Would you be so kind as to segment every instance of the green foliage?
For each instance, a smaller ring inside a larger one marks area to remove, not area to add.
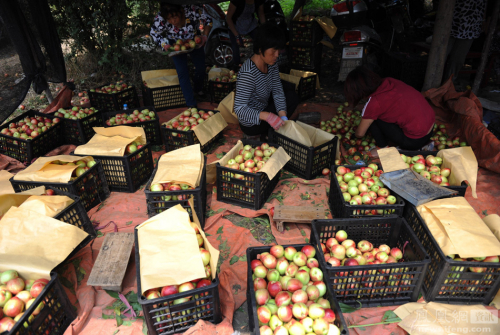
[[[332,0],[306,0],[306,4],[303,9],[303,13],[311,13],[316,12],[321,10],[330,9],[332,5]],[[291,14],[294,6],[295,0],[278,0],[281,6],[286,17],[289,17]]]

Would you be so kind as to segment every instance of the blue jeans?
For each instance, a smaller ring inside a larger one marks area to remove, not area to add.
[[[233,31],[229,30],[229,34],[231,43],[231,45],[233,52],[233,64],[238,66],[241,62],[239,45],[238,44],[235,35],[231,32]],[[255,33],[255,29],[249,33],[245,35],[249,35],[253,40]],[[241,34],[239,39],[241,44],[243,45],[243,41],[241,36]]]
[[[183,54],[172,57],[177,73],[179,81],[187,106],[197,106],[197,103],[194,97],[193,87],[191,85],[187,61],[188,61],[188,54]],[[204,48],[194,50],[189,54],[195,67],[195,74],[193,79],[194,85],[194,91],[197,92],[202,91],[205,74],[205,55]]]

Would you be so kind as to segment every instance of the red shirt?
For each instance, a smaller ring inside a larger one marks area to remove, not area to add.
[[[428,134],[435,121],[435,113],[422,94],[410,86],[400,81],[393,78],[384,78],[382,83],[374,93],[370,95],[369,99],[364,108],[362,114],[362,119],[380,120],[389,123],[395,123],[401,128],[406,136],[413,139],[418,139],[423,137]]]

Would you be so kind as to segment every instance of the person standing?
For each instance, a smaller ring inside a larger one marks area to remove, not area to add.
[[[169,45],[175,45],[177,40],[183,40],[194,39],[201,22],[204,26],[202,38],[205,45],[212,26],[212,19],[205,13],[203,8],[195,5],[177,5],[161,2],[160,5],[160,11],[155,18],[150,33],[154,41],[166,51]],[[188,107],[196,107],[197,105],[194,92],[201,98],[205,95],[202,90],[205,77],[205,54],[203,46],[190,51],[189,55],[195,67],[195,74],[193,79],[194,87],[194,91],[190,80],[188,66],[188,54],[181,54],[172,57],[177,73],[179,79],[179,83]]]
[[[264,7],[264,0],[231,0],[227,13],[226,19],[230,32],[230,37],[233,53],[234,64],[237,66],[241,62],[239,45],[243,45],[243,41],[240,35],[249,35],[254,39],[254,32],[258,25],[258,22],[263,25],[265,22]],[[255,14],[259,17],[257,21]]]

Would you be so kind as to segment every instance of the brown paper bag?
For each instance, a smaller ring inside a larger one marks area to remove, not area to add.
[[[38,158],[35,162],[22,171],[21,171],[14,176],[14,180],[46,182],[61,183],[67,183],[70,179],[73,172],[79,166],[58,165],[50,163],[55,161],[68,162],[76,162],[80,160],[88,162],[94,159],[89,156],[82,157],[66,155],[60,155],[58,156],[42,157]]]
[[[390,148],[385,148],[377,150],[382,167],[383,171],[386,173],[401,170],[408,169],[408,167],[405,162],[404,163],[399,152],[395,147],[388,147]]]
[[[210,80],[214,79],[223,75],[229,75],[230,71],[229,69],[225,68],[213,68],[209,71],[208,76],[208,80]]]
[[[290,75],[297,77],[301,77],[305,78],[312,75],[313,75],[317,74],[313,72],[299,70],[293,69],[290,70]],[[320,89],[321,88],[320,85],[319,78],[320,77],[316,76],[316,89]]]
[[[337,31],[337,27],[336,26],[333,22],[331,18],[322,16],[322,17],[315,18],[316,21],[321,27],[329,37],[331,39],[334,37]]]
[[[499,241],[500,239],[500,216],[496,214],[492,214],[487,216],[482,219],[484,223],[485,223]]]
[[[193,130],[197,137],[201,145],[204,145],[216,136],[227,127],[227,123],[223,116],[219,113],[215,113],[214,115],[209,118],[204,122],[200,125],[196,126]]]
[[[187,184],[195,188],[199,186],[201,178],[204,162],[204,156],[200,149],[200,145],[196,144],[178,149],[164,154],[159,158],[157,171],[153,179],[152,184],[161,183],[178,183]]]
[[[219,104],[217,108],[220,112],[226,121],[227,123],[238,124],[239,124],[238,118],[235,112],[234,111],[234,104],[235,92],[233,91],[227,95]]]
[[[63,195],[61,196],[57,195],[51,196],[35,196],[31,196],[18,207],[21,209],[27,209],[49,217],[53,217],[60,213],[64,210],[70,205],[74,202],[71,198]]]
[[[461,258],[482,257],[500,255],[500,243],[488,227],[469,204],[465,198],[461,197],[453,197],[444,199],[436,200],[417,207],[417,209],[445,255],[458,254]],[[480,244],[481,248],[476,247]]]
[[[29,189],[18,193],[16,194],[31,195],[41,195],[45,193],[45,186],[39,186],[32,189]]]
[[[17,194],[15,193],[13,194],[8,194],[0,195],[0,218],[7,213],[7,212],[12,206],[18,207],[32,195]]]
[[[284,80],[291,83],[295,84],[295,90],[297,91],[299,87],[300,81],[301,78],[290,74],[281,73],[280,71],[280,79]]]
[[[24,279],[34,279],[43,278],[50,279],[50,272],[66,258],[89,234],[75,226],[39,214],[28,209],[20,209],[12,206],[0,221],[0,236],[2,236],[2,243],[0,243],[0,271],[15,269]]]
[[[294,121],[289,120],[284,122],[286,123],[279,128],[276,132],[282,135],[290,138],[299,143],[304,145],[308,147],[312,147],[312,142],[310,138],[308,133],[299,125]]]
[[[473,197],[477,198],[476,188],[478,169],[478,163],[473,151],[472,151],[471,147],[460,147],[456,148],[440,150],[437,156],[443,158],[443,163],[441,168],[451,168],[451,173],[449,177],[449,181],[450,185],[460,186],[461,182],[466,180],[470,185]]]
[[[10,179],[14,175],[5,170],[0,170],[0,195],[3,194],[8,194],[15,193],[15,192],[10,181]]]
[[[146,144],[146,136],[143,127],[116,126],[108,128],[100,127],[95,127],[93,128],[96,133],[87,144],[79,146],[75,149],[75,154],[80,155],[91,155],[89,154],[100,156],[124,156],[126,148],[131,142],[137,141],[143,145]]]
[[[175,69],[163,69],[164,70],[141,71],[141,75],[143,82],[146,82],[147,87],[151,88],[155,88],[168,86],[179,85],[179,82],[177,72]]]
[[[181,205],[177,205],[149,219],[137,227],[138,234],[140,261],[141,283],[142,293],[149,289],[170,285],[178,285],[196,279],[206,277],[205,269],[200,254],[196,234],[191,226],[189,215]]]
[[[317,147],[325,143],[330,141],[336,137],[336,135],[331,134],[324,131],[320,129],[316,128],[304,123],[297,121],[296,124],[304,129],[307,133],[311,140],[313,147]],[[337,141],[336,151],[336,155],[335,159],[340,159],[340,141]],[[325,146],[322,151],[329,149]]]

